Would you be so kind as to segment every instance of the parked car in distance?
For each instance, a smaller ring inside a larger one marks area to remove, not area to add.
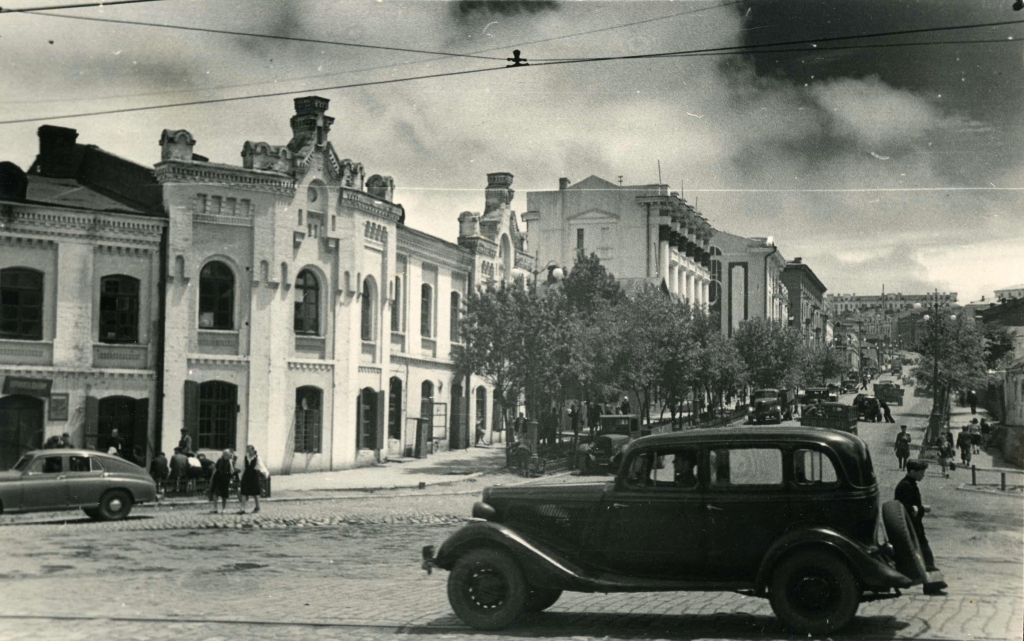
[[[11,513],[81,509],[93,520],[119,520],[128,516],[134,504],[156,501],[157,492],[155,483],[144,469],[133,463],[112,455],[86,450],[54,449],[31,451],[22,456],[11,470],[0,472],[0,513]]]
[[[838,402],[838,396],[836,392],[826,387],[810,387],[805,390],[801,398],[801,405],[807,405],[812,404],[816,401],[827,402]]]
[[[600,415],[600,422],[593,441],[579,446],[577,453],[577,468],[582,475],[603,472],[615,467],[620,453],[624,446],[635,439],[645,435],[640,427],[640,419],[638,415]]]
[[[801,416],[800,425],[806,427],[815,427],[831,429],[857,434],[857,426],[858,420],[857,411],[854,407],[836,402],[824,402],[817,405],[807,405]]]
[[[853,434],[821,429],[732,427],[660,434],[635,440],[624,448],[618,475],[612,482],[489,487],[471,512],[476,519],[455,532],[437,549],[424,547],[424,567],[436,566],[449,571],[447,594],[454,612],[471,627],[492,630],[509,627],[523,612],[539,612],[553,605],[563,592],[732,591],[768,599],[778,618],[800,634],[827,635],[849,624],[862,601],[899,597],[899,589],[922,583],[928,574],[902,504],[893,501],[880,506],[879,490],[867,445]]]
[[[879,399],[884,401],[888,404],[893,405],[902,406],[905,390],[893,381],[881,381],[873,385],[874,396]]]
[[[852,406],[856,408],[858,417],[867,421],[872,421],[881,420],[882,414],[881,408],[878,399],[872,395],[860,393],[853,399]]]
[[[855,393],[860,386],[860,382],[855,378],[848,378],[844,379],[841,385],[841,392],[845,394],[851,393]]]

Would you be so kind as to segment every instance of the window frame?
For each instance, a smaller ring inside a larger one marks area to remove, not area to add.
[[[460,328],[461,314],[462,296],[460,292],[453,290],[450,294],[450,317],[449,319],[450,327],[449,337],[452,344],[462,344],[462,338]]]
[[[295,453],[314,454],[322,453],[323,443],[323,390],[313,385],[304,385],[295,389],[295,408],[294,412],[295,430],[293,444]],[[306,408],[302,404],[303,399],[307,401]],[[317,407],[310,407],[313,403]],[[313,428],[309,429],[312,422]]]
[[[792,487],[802,491],[813,491],[838,487],[843,482],[843,473],[839,462],[833,453],[827,449],[814,447],[809,444],[795,445],[788,453],[789,461],[789,477],[788,482]],[[797,480],[796,469],[797,455],[802,452],[809,452],[820,456],[828,460],[832,468],[836,480],[827,482],[821,481],[809,481],[801,482]]]
[[[397,333],[402,333],[402,324],[403,298],[402,294],[403,280],[401,275],[396,275],[394,283],[395,291],[391,311],[391,331]]]
[[[139,344],[140,306],[140,298],[141,284],[139,279],[123,274],[110,274],[100,278],[99,331],[98,341],[107,344]],[[111,293],[107,292],[107,283],[118,283],[118,291]],[[112,325],[114,330],[114,336],[112,339],[105,330],[107,325]],[[104,309],[107,302],[113,302],[113,309]],[[135,291],[120,291],[127,286]],[[126,309],[120,309],[122,300]],[[127,314],[127,320],[123,319],[122,314]]]
[[[236,312],[235,308],[237,279],[234,271],[225,261],[214,259],[204,264],[200,270],[199,279],[197,326],[200,330],[231,331],[236,330]],[[204,312],[212,314],[212,323],[208,326],[203,326],[202,321]],[[221,268],[226,271],[221,274],[210,274],[204,277],[203,273],[208,269],[215,270]],[[204,291],[204,279],[208,287],[216,287],[215,292]],[[204,309],[208,305],[212,305],[212,309]],[[230,314],[225,322],[224,314]],[[222,304],[226,301],[227,305]]]
[[[696,468],[694,476],[695,484],[688,487],[683,487],[675,485],[650,485],[646,484],[639,485],[629,482],[628,475],[623,479],[622,490],[633,492],[642,492],[684,494],[699,494],[703,488],[702,462],[704,458],[701,445],[695,444],[677,444],[675,445],[666,445],[660,448],[650,448],[639,452],[629,459],[629,466],[633,466],[638,459],[648,456],[652,462],[670,454],[674,456],[679,452],[688,451],[693,457],[693,464]],[[667,469],[667,466],[662,468],[648,468],[647,473],[647,481],[659,482],[651,479],[651,472],[657,469]]]
[[[787,456],[787,449],[776,445],[759,444],[739,445],[718,444],[707,446],[705,455],[707,472],[706,479],[707,489],[711,492],[724,493],[735,492],[776,492],[783,491],[787,487],[788,475],[786,470],[787,466],[787,459],[791,464],[792,458]],[[731,481],[725,485],[717,484],[715,480],[715,472],[712,460],[714,453],[722,450],[734,451],[745,450],[765,450],[774,451],[779,454],[779,482],[772,484],[736,484]]]
[[[428,283],[421,283],[420,333],[421,337],[431,339],[433,338],[435,329],[433,319],[434,293],[434,287]]]
[[[43,341],[45,304],[45,272],[29,267],[13,266],[0,270],[0,339]],[[38,278],[38,287],[31,287],[4,285],[4,279],[14,276],[18,281],[25,277]],[[37,294],[38,304],[26,303],[21,300],[27,294]],[[37,319],[25,319],[26,312],[34,309]],[[4,323],[13,323],[16,329],[12,331],[3,330]],[[16,295],[19,300],[15,303],[4,302],[4,298],[12,298]],[[4,319],[5,315],[10,313],[14,309],[13,318]]]
[[[376,335],[375,328],[375,306],[376,299],[374,282],[371,277],[366,277],[363,281],[361,292],[362,296],[360,314],[360,337],[363,342],[375,342]]]
[[[237,435],[238,387],[230,382],[216,380],[210,380],[199,384],[198,393],[198,415],[196,429],[195,449],[210,449],[219,450],[236,448]],[[227,411],[228,416],[210,415],[204,415],[212,407],[215,411],[218,407]],[[229,428],[222,435],[215,424],[220,421],[228,422]],[[230,395],[219,399],[215,396],[220,392],[230,393]],[[204,397],[204,393],[209,389],[214,398]],[[218,441],[218,436],[223,437],[223,442]]]
[[[294,286],[293,333],[297,335],[310,336],[320,336],[320,280],[314,272],[307,268],[299,271]],[[311,291],[313,300],[308,300],[308,296]]]

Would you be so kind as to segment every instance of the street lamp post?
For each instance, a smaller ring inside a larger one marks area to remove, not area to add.
[[[933,443],[938,440],[938,435],[942,425],[945,405],[945,397],[946,390],[942,390],[944,398],[940,399],[939,371],[939,313],[940,303],[939,296],[936,289],[931,307],[933,315],[924,314],[922,318],[925,322],[931,322],[930,331],[932,347],[933,369],[932,385],[933,389],[933,406],[929,422],[929,427],[925,439],[925,444]],[[921,303],[914,303],[914,309],[922,309]],[[955,321],[957,317],[954,313],[949,316],[951,321]]]

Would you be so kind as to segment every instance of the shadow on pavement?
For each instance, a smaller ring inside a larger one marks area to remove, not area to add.
[[[788,632],[774,616],[740,613],[720,613],[700,615],[663,615],[649,614],[546,612],[540,614],[525,616],[511,628],[493,632],[473,630],[473,635],[497,638],[545,638],[560,639],[592,636],[607,639],[670,639],[687,640],[710,637],[734,640],[747,639],[809,639],[807,635]],[[832,639],[893,639],[910,625],[890,616],[858,616],[843,631],[826,636]],[[463,625],[459,619],[451,615],[405,630],[406,633],[424,635],[451,634],[453,626]]]

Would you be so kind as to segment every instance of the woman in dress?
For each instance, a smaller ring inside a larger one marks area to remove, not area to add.
[[[269,473],[263,464],[254,446],[248,445],[246,449],[246,455],[244,461],[244,470],[241,476],[239,498],[241,506],[238,514],[245,514],[248,498],[253,497],[255,504],[253,513],[260,513],[261,478],[269,477]]]
[[[910,450],[911,436],[907,431],[907,425],[901,425],[900,430],[896,437],[894,445],[894,451],[898,460],[899,468],[897,469],[903,470],[910,456]]]
[[[233,452],[229,449],[223,450],[221,458],[215,463],[213,474],[210,481],[210,497],[213,502],[213,513],[218,513],[217,504],[217,498],[221,498],[221,508],[220,512],[226,512],[226,505],[230,491],[231,481],[234,471],[232,463]]]

